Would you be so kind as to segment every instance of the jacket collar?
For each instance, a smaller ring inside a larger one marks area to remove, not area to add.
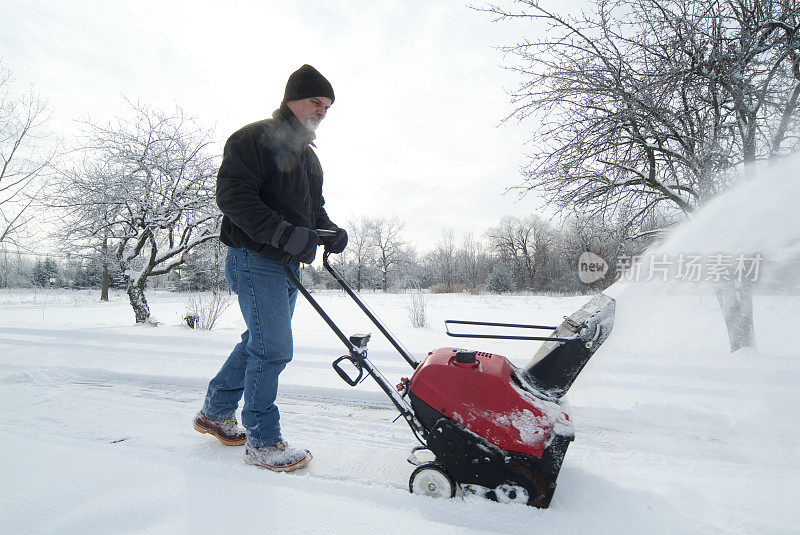
[[[316,136],[314,132],[309,131],[299,120],[291,109],[284,103],[278,109],[273,112],[273,118],[287,125],[292,138],[296,143],[302,147],[309,145],[316,147],[313,142]]]

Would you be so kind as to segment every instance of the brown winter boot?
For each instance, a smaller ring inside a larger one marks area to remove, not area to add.
[[[212,419],[205,416],[202,412],[198,412],[193,421],[193,426],[196,431],[206,434],[210,434],[217,438],[221,443],[227,446],[239,446],[246,444],[246,435],[238,425],[238,423],[235,419],[223,420]]]

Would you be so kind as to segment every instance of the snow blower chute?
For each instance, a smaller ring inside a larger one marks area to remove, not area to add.
[[[602,294],[596,296],[557,326],[531,325],[446,320],[446,334],[458,337],[545,341],[532,359],[525,367],[516,367],[502,356],[478,351],[447,347],[430,352],[420,364],[393,336],[328,260],[326,252],[323,257],[324,267],[414,370],[410,379],[405,378],[395,387],[380,373],[367,356],[368,334],[345,335],[288,268],[289,257],[284,258],[284,269],[298,289],[348,349],[348,353],[332,362],[334,370],[348,385],[355,386],[370,375],[388,396],[421,444],[412,450],[408,460],[416,466],[410,476],[409,488],[412,493],[438,497],[453,497],[459,494],[477,494],[496,501],[521,503],[541,508],[549,507],[567,447],[574,438],[572,423],[558,403],[589,359],[609,335],[613,327],[615,301]],[[502,334],[476,334],[451,332],[453,325],[553,331],[547,336],[510,336]],[[422,462],[416,455],[421,450],[430,450],[435,460]],[[346,360],[353,366],[349,373],[341,366]],[[322,237],[329,231],[317,230]]]

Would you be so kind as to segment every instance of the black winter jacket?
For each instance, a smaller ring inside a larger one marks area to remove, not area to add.
[[[284,103],[280,108],[273,113],[273,118],[250,124],[237,131],[227,140],[217,178],[216,201],[223,214],[220,241],[231,247],[244,247],[275,259],[283,259],[284,253],[275,246],[276,232],[290,224],[309,228],[336,229],[325,211],[322,193],[323,172],[319,160],[310,146],[313,136]],[[307,258],[300,258],[305,264],[313,261],[315,251]]]

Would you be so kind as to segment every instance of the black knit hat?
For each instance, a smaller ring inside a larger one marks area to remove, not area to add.
[[[283,103],[291,101],[314,97],[328,97],[333,102],[335,98],[332,86],[328,80],[313,67],[311,65],[305,64],[290,75],[286,85]]]

